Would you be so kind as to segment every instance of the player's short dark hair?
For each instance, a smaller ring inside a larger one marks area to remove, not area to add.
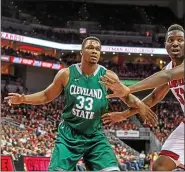
[[[90,37],[85,38],[82,43],[81,49],[83,49],[85,45],[88,40],[94,40],[99,42],[101,47],[101,43],[100,39],[97,39],[99,38],[92,36],[88,36]]]
[[[184,30],[182,26],[178,24],[175,24],[171,25],[168,29],[166,36],[166,40],[167,38],[168,32],[176,30],[184,32]]]

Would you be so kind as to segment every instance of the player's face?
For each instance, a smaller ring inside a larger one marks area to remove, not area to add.
[[[176,30],[169,32],[167,36],[166,45],[166,47],[165,45],[167,51],[169,55],[172,59],[179,58],[181,58],[184,54],[184,33],[181,31]]]
[[[87,40],[82,51],[83,60],[84,60],[89,63],[94,64],[98,63],[98,62],[100,58],[100,52],[101,46],[99,42],[95,40]]]

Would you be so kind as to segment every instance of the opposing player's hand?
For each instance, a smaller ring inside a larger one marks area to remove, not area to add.
[[[104,125],[108,125],[110,126],[121,122],[128,119],[130,117],[134,115],[130,111],[126,110],[128,111],[120,112],[115,112],[107,113],[102,116],[103,123]],[[139,109],[138,107],[139,113],[139,115],[144,122],[145,120],[150,124],[153,126],[156,126],[157,122],[157,116],[148,106],[141,102]]]
[[[24,99],[24,95],[21,95],[17,93],[9,93],[7,97],[5,97],[5,100],[7,100],[9,105],[11,106],[13,104],[19,104],[23,103]]]
[[[121,122],[125,120],[129,117],[130,117],[130,113],[129,115],[128,111],[123,111],[125,112],[115,112],[107,113],[102,116],[103,124],[106,126],[111,126]]]
[[[107,87],[113,91],[113,94],[111,94],[107,95],[107,98],[112,98],[117,97],[121,98],[126,97],[129,93],[130,95],[130,89],[126,86],[122,84],[121,83],[121,82],[116,80],[113,78],[111,78],[106,75],[102,76],[101,75],[101,80],[103,81],[99,81],[99,83]]]
[[[154,127],[155,126],[156,126],[158,119],[156,114],[146,105],[142,102],[141,101],[139,108],[139,115],[144,122],[145,120]]]

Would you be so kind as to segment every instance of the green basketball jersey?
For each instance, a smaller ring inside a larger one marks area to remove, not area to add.
[[[106,70],[103,66],[99,65],[97,69],[94,73],[94,74],[88,77],[83,74],[79,66],[79,64],[74,64],[69,67],[70,72],[68,84],[66,86],[64,90],[65,100],[65,106],[62,114],[62,118],[68,125],[82,133],[87,134],[91,134],[97,132],[102,132],[101,120],[101,116],[105,113],[107,112],[108,106],[108,101],[106,98],[107,92],[105,87],[101,85],[98,81],[100,81],[100,76],[105,75],[106,71]]]

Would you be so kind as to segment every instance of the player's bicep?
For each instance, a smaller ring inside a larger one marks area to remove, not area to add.
[[[48,101],[52,101],[54,99],[58,96],[59,96],[63,89],[63,86],[61,85],[59,85],[54,82],[50,84],[44,91],[45,96],[46,96]]]
[[[165,71],[168,72],[170,74],[171,78],[171,80],[177,80],[183,78],[184,78],[184,63],[182,63],[182,64],[170,70]]]
[[[107,76],[112,79],[116,81],[120,82],[119,77],[118,78],[117,74],[110,70],[107,70],[106,73]],[[106,86],[106,90],[109,90],[108,86],[107,88]]]
[[[107,76],[117,81],[120,81],[118,76],[117,75],[117,74],[110,70],[107,70],[106,73]]]
[[[65,74],[64,72],[66,71],[59,71],[55,77],[52,83],[44,90],[45,96],[46,96],[48,101],[52,101],[54,99],[58,96],[59,96],[62,91],[63,91],[65,79]]]
[[[136,107],[134,108],[138,107],[138,104],[140,101],[137,97],[132,94],[129,94],[128,96],[124,98],[120,98],[127,106],[132,107]],[[117,81],[120,82],[119,77],[113,72],[108,70],[106,74],[111,78],[112,78]]]

